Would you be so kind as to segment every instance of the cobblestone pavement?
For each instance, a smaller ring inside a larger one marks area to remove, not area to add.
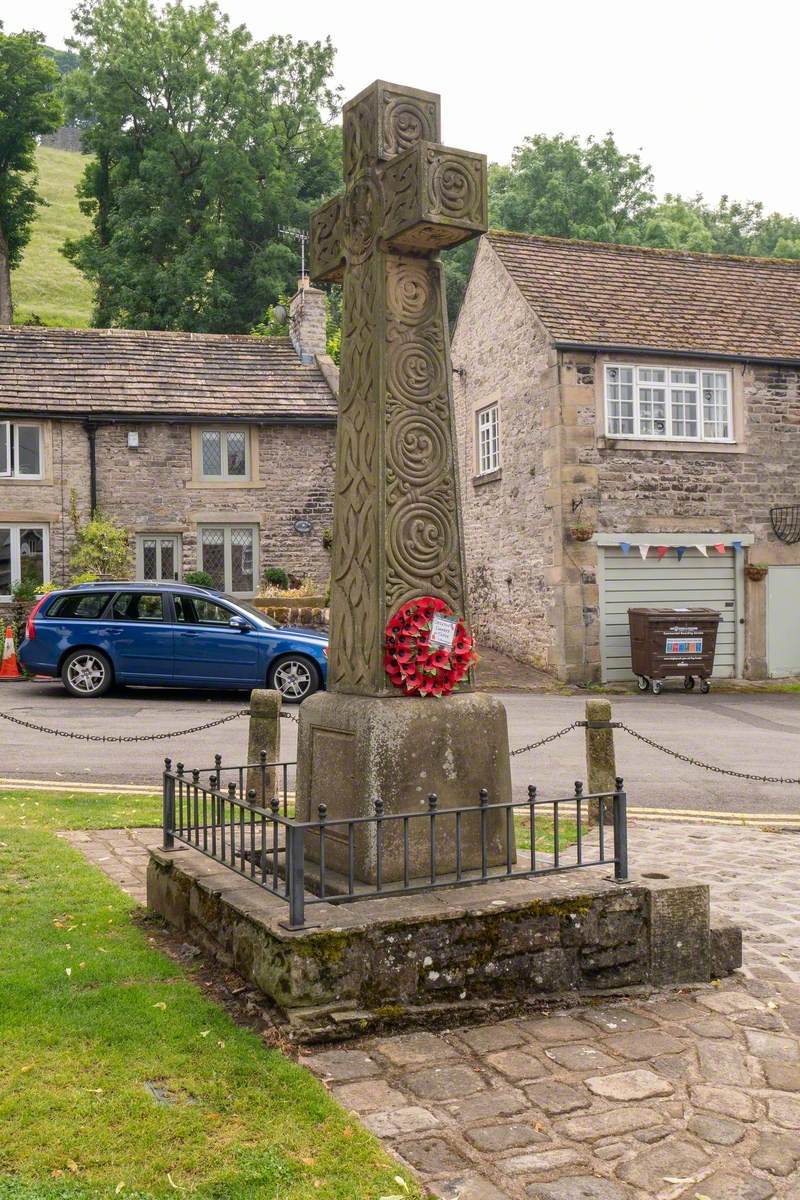
[[[636,822],[631,826],[632,867],[638,872],[689,872],[711,883],[713,909],[745,927],[745,966],[741,977],[697,990],[635,997],[440,1032],[419,1032],[310,1051],[302,1059],[360,1119],[421,1176],[433,1195],[444,1200],[771,1200],[800,1200],[800,835],[766,833],[752,829]],[[140,902],[144,897],[145,846],[158,837],[151,829],[63,834]]]

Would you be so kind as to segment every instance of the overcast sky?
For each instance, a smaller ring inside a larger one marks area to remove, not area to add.
[[[800,44],[800,7],[795,0],[761,0],[755,5],[734,0],[677,0],[657,5],[640,0],[522,2],[398,3],[305,0],[277,5],[258,0],[220,0],[234,22],[246,24],[258,39],[279,31],[312,41],[329,34],[338,50],[336,76],[348,97],[377,77],[438,92],[442,95],[442,136],[447,145],[485,153],[494,161],[506,161],[522,138],[535,132],[600,135],[611,128],[624,151],[639,150],[654,169],[658,192],[703,193],[715,202],[723,192],[736,199],[761,199],[768,208],[800,215],[800,170],[796,151],[798,114],[797,49]],[[39,27],[51,45],[61,46],[71,29],[69,0],[25,0],[25,4],[0,0],[6,31]]]

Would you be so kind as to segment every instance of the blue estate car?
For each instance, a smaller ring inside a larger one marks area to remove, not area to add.
[[[327,636],[315,632],[279,626],[248,603],[209,589],[173,583],[102,582],[77,586],[49,593],[31,610],[18,660],[30,673],[60,677],[66,689],[76,697],[99,697],[115,683],[153,686],[244,689],[267,686],[279,690],[287,701],[298,703],[325,685],[327,670]]]

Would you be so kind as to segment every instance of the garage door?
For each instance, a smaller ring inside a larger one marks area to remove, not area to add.
[[[778,677],[800,674],[800,622],[797,617],[800,606],[800,567],[792,566],[770,567],[767,579],[767,651],[768,671],[771,676]]]
[[[632,679],[627,610],[631,607],[674,607],[689,606],[710,607],[722,613],[718,634],[714,674],[722,678],[735,675],[736,612],[735,601],[735,558],[731,549],[721,556],[711,547],[706,558],[694,548],[688,548],[680,564],[673,548],[660,562],[653,548],[646,559],[641,558],[638,547],[633,546],[627,556],[617,547],[603,547],[603,580],[600,600],[602,622],[603,678],[609,681]]]

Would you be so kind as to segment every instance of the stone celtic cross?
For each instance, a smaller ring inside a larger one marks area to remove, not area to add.
[[[425,594],[445,599],[458,617],[466,615],[463,545],[455,455],[451,373],[443,272],[437,252],[479,235],[487,226],[486,157],[439,145],[440,112],[438,95],[377,81],[345,105],[343,114],[345,191],[318,209],[311,221],[311,274],[315,281],[344,282],[332,574],[329,688],[334,691],[375,696],[396,694],[384,672],[384,633],[387,620],[406,600]]]

